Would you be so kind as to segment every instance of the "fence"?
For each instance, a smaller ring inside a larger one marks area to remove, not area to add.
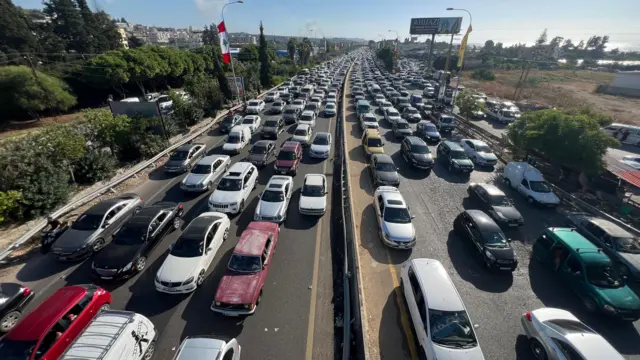
[[[49,215],[52,218],[56,219],[61,217],[111,190],[116,186],[137,174],[153,164],[158,160],[183,145],[198,137],[210,129],[209,128],[222,118],[230,111],[240,108],[243,105],[236,105],[230,109],[221,112],[217,117],[212,119],[206,126],[203,126],[193,133],[183,138],[179,141],[161,152],[152,158],[136,165],[129,170],[111,180],[105,185],[74,201],[63,206]],[[44,229],[48,224],[47,220],[41,220],[6,249],[0,253],[0,262],[4,262],[6,258],[14,251]],[[283,84],[278,84],[277,86],[262,93],[257,97],[262,97],[267,93],[276,89]]]

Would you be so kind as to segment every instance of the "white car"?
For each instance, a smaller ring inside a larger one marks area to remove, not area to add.
[[[268,93],[267,93],[265,97],[265,101],[270,102],[272,102],[280,98],[280,94],[279,91],[273,91]]]
[[[327,180],[324,174],[307,174],[305,176],[299,201],[299,210],[300,214],[314,216],[320,216],[324,215],[326,211],[328,187]]]
[[[293,180],[292,176],[275,175],[270,178],[270,179],[265,188],[256,207],[254,217],[254,221],[265,221],[274,222],[280,224],[286,220],[288,207],[293,190]]]
[[[172,294],[182,294],[192,292],[203,283],[206,277],[206,273],[223,241],[227,239],[229,234],[230,222],[226,214],[216,212],[206,212],[201,214],[190,223],[175,243],[170,246],[170,251],[157,273],[155,280],[156,291]]]
[[[414,247],[416,243],[416,235],[415,228],[412,223],[413,216],[409,213],[409,208],[398,188],[391,186],[379,186],[374,193],[373,205],[375,209],[378,226],[378,231],[382,238],[382,242],[387,246],[398,249],[408,249]]]
[[[327,102],[325,106],[323,111],[324,111],[325,116],[331,117],[336,115],[337,113],[337,106],[335,102]]]
[[[381,114],[386,114],[386,110],[389,108],[393,108],[393,104],[389,101],[388,100],[384,100],[378,104],[378,109]]]
[[[461,145],[468,157],[476,164],[482,166],[490,166],[492,167],[496,165],[498,160],[497,156],[493,153],[490,147],[484,142],[480,140],[470,139],[462,139],[460,142]]]
[[[261,124],[261,117],[257,115],[248,115],[244,117],[242,121],[242,125],[248,126],[250,129],[252,134],[255,133],[260,126]]]
[[[198,337],[192,337],[190,336],[184,339],[177,350],[173,360],[185,360],[204,359],[240,360],[241,356],[241,347],[235,338],[223,340],[210,336],[205,335]]]
[[[237,162],[230,167],[228,171],[220,180],[215,190],[210,196],[208,200],[208,206],[211,211],[217,211],[225,213],[238,214],[242,212],[252,191],[257,187],[258,169],[252,164],[248,162]]]
[[[332,144],[332,137],[331,133],[327,132],[318,132],[313,137],[309,151],[309,156],[313,158],[318,158],[325,159],[329,157],[330,152]]]
[[[221,175],[225,173],[230,165],[231,161],[230,157],[227,155],[213,155],[202,158],[183,179],[180,184],[180,188],[184,191],[195,192],[210,191],[213,185]]]
[[[478,342],[474,328],[463,302],[457,290],[443,265],[437,260],[421,258],[408,261],[403,267],[401,274],[401,287],[404,294],[419,346],[420,358],[431,359],[464,360],[484,360],[484,356]]]
[[[337,94],[335,93],[329,93],[326,99],[326,102],[332,102],[337,103]]]
[[[400,120],[402,118],[400,113],[395,108],[391,107],[390,107],[386,109],[385,114],[385,119],[388,123],[393,124]]]
[[[264,111],[265,106],[265,102],[262,100],[250,100],[247,105],[245,112],[248,114],[258,114],[263,111]]]
[[[376,94],[374,98],[373,97],[373,102],[375,105],[379,105],[386,100],[383,94]]]
[[[629,156],[624,156],[622,160],[619,161],[634,168],[640,170],[640,156],[636,155],[627,155]]]
[[[312,128],[314,128],[316,123],[316,115],[313,111],[309,110],[305,110],[307,111],[303,111],[298,120],[298,124],[303,124],[307,125]]]
[[[313,128],[306,124],[298,124],[295,129],[290,139],[292,141],[298,142],[304,146],[308,145],[312,136]]]
[[[374,114],[370,113],[365,114],[361,115],[360,122],[362,131],[366,131],[368,129],[377,129],[379,128],[379,124],[377,118]]]

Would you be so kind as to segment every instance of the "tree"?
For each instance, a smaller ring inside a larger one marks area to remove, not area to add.
[[[73,0],[49,0],[44,2],[44,13],[49,16],[53,28],[53,32],[60,36],[65,41],[68,50],[73,50],[80,53],[87,53],[91,52],[89,41],[90,37],[85,28],[83,19],[78,8]]]
[[[535,43],[538,47],[543,45],[547,43],[548,38],[547,29],[544,29],[543,31],[538,38]]]
[[[393,70],[393,53],[392,49],[387,47],[383,47],[376,52],[377,57],[381,60],[384,65],[385,69],[390,72]]]
[[[243,62],[253,62],[258,61],[259,57],[258,47],[252,44],[251,44],[242,48],[238,54],[238,60],[239,60]]]
[[[220,110],[224,101],[224,98],[219,86],[211,77],[205,76],[202,74],[195,74],[186,77],[184,86],[186,91],[190,94],[194,102],[200,106],[207,116],[215,116],[218,110]],[[245,78],[245,87],[247,82]]]
[[[475,112],[484,110],[484,104],[477,101],[473,97],[473,93],[469,91],[464,91],[455,97],[455,104],[459,109],[461,115],[469,119],[473,118]]]
[[[433,61],[433,68],[437,70],[445,70],[447,56],[440,56]],[[456,70],[460,70],[457,66],[458,60],[458,56],[456,55],[451,55],[449,62],[449,66],[447,70],[448,72],[454,69]]]
[[[132,35],[127,39],[128,45],[130,49],[134,49],[145,45],[145,41],[139,38],[134,35]]]
[[[204,112],[202,108],[192,101],[188,101],[178,94],[173,91],[170,91],[169,94],[173,102],[172,106],[173,110],[172,117],[176,120],[178,124],[185,128],[192,126],[198,123],[202,120],[204,116]]]
[[[558,110],[543,110],[526,113],[509,128],[507,134],[511,144],[519,151],[528,152],[535,152],[550,160],[560,164],[576,168],[580,171],[588,173],[597,173],[603,168],[603,156],[610,147],[615,147],[619,145],[618,141],[612,137],[600,131],[600,126],[597,120],[585,114],[571,114]]]
[[[298,45],[297,49],[298,51],[299,61],[301,65],[307,65],[309,62],[311,54],[313,47],[311,41],[307,38],[306,37],[302,39],[302,40]]]
[[[495,44],[493,40],[487,40],[485,42],[483,50],[486,51],[490,52],[493,51],[494,47]]]
[[[208,46],[213,46],[218,45],[219,47],[217,28],[218,27],[214,24],[210,24],[209,26],[205,25],[204,28],[202,35],[203,45]]]
[[[36,39],[29,27],[29,24],[23,12],[13,4],[11,0],[0,0],[0,30],[0,51],[5,52],[10,48],[19,52],[25,52],[33,50],[36,46]]]
[[[66,110],[75,105],[77,101],[75,97],[71,94],[66,83],[56,78],[40,72],[36,70],[37,80],[30,68],[23,66],[6,66],[0,68],[0,98],[4,99],[0,103],[0,111],[4,114],[11,114],[16,115],[22,112],[26,112],[35,118],[39,118],[39,113],[46,110]]]
[[[295,63],[295,57],[298,44],[296,39],[294,38],[289,38],[288,42],[287,43],[287,47],[288,55],[291,61]]]
[[[99,11],[94,14],[96,29],[99,29],[98,32],[96,47],[98,51],[113,50],[123,48],[122,37],[115,23],[111,19],[110,15],[103,11]]]
[[[571,39],[566,39],[561,47],[563,51],[567,52],[568,51],[574,50],[575,46],[572,41]]]
[[[100,88],[112,88],[123,97],[125,97],[125,93],[122,85],[129,83],[130,77],[129,66],[123,56],[122,51],[110,51],[95,57],[89,60],[83,70],[86,81]]]
[[[93,137],[89,139],[100,147],[109,147],[112,153],[118,155],[123,150],[126,139],[131,132],[132,123],[132,119],[125,115],[119,115],[115,116],[107,109],[88,109],[83,112],[83,120],[91,130],[90,133]]]
[[[269,88],[271,85],[271,71],[270,67],[271,63],[269,56],[268,50],[268,46],[264,34],[264,29],[261,21],[259,29],[260,33],[259,38],[259,49],[260,71],[260,82],[263,88]]]

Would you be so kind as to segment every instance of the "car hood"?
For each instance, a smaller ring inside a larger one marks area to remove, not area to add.
[[[157,278],[162,281],[177,282],[182,282],[195,275],[199,261],[199,257],[192,257],[188,258],[178,257],[169,254],[158,271]]]
[[[291,113],[284,113],[283,116],[283,118],[295,118],[296,116],[295,114]]]
[[[640,271],[640,254],[635,254],[618,252],[619,256],[624,260],[629,267],[635,269],[636,271]]]
[[[224,149],[222,150],[233,150],[238,149],[242,147],[242,144],[240,143],[225,143],[222,148]]]
[[[310,148],[310,151],[320,153],[324,153],[329,151],[330,150],[330,146],[328,145],[316,145],[312,144]]]
[[[407,129],[397,129],[397,132],[407,134],[411,134],[414,132],[410,129],[406,128]]]
[[[626,286],[621,287],[613,289],[607,288],[596,288],[597,293],[609,304],[613,305],[615,307],[623,309],[636,310],[640,310],[640,300],[630,287]]]
[[[376,174],[379,179],[383,181],[392,182],[397,182],[399,179],[397,172],[383,171],[376,171]]]
[[[129,263],[133,261],[138,254],[142,246],[143,245],[119,245],[111,243],[95,255],[94,260],[95,267],[101,269],[121,269]]]
[[[560,199],[552,192],[547,192],[549,193],[534,193],[537,201],[547,204],[558,204],[560,203]]]
[[[412,153],[411,156],[414,160],[419,161],[417,162],[429,163],[433,162],[433,157],[429,154],[422,154]]]
[[[295,160],[276,160],[276,166],[278,167],[289,168],[294,166],[295,162]]]
[[[514,250],[510,247],[485,247],[485,250],[487,250],[493,255],[494,255],[497,260],[514,260],[515,258],[515,254]]]
[[[262,132],[267,133],[274,133],[276,132],[276,128],[274,127],[264,127],[263,125]]]
[[[368,151],[373,154],[383,154],[384,152],[384,148],[382,147],[367,147]]]
[[[473,162],[469,159],[453,159],[453,162],[463,167],[473,167]]]
[[[181,167],[185,165],[186,161],[182,160],[169,160],[165,163],[165,167]]]
[[[218,286],[215,297],[215,301],[230,304],[248,304],[253,303],[255,294],[259,287],[261,282],[260,279],[261,277],[259,272],[257,273],[244,274],[236,273],[229,273],[223,276]]]
[[[449,348],[434,344],[433,348],[435,356],[438,360],[483,360],[485,359],[481,350],[479,346],[473,348],[465,349]]]
[[[215,203],[226,204],[238,201],[241,191],[231,191],[215,190],[211,195],[209,199],[210,201]]]
[[[266,160],[266,154],[250,154],[247,158],[248,161],[251,162],[262,162]]]
[[[383,224],[383,230],[386,234],[390,236],[392,240],[397,241],[411,241],[415,236],[415,229],[412,223],[402,224],[396,223],[392,223],[384,221]]]
[[[225,129],[226,130],[230,129],[234,126],[235,126],[234,124],[230,123],[222,123],[220,126],[221,129]]]
[[[308,136],[294,135],[292,136],[291,137],[291,141],[304,142],[308,141]]]
[[[408,114],[408,117],[413,118],[421,118],[421,115],[419,113],[415,113],[413,114]]]
[[[299,205],[300,208],[313,210],[314,209],[325,209],[326,205],[326,196],[316,197],[300,196]]]
[[[496,155],[494,153],[490,152],[478,152],[477,155],[486,160],[496,160],[498,159]]]
[[[258,106],[247,106],[247,110],[249,110],[258,111],[260,107]]]
[[[98,230],[78,230],[71,228],[69,228],[56,240],[54,248],[61,248],[67,250],[73,250],[77,249],[86,244],[91,240],[93,236]]]
[[[285,204],[284,202],[273,202],[259,201],[259,202],[256,208],[256,214],[263,216],[274,217],[280,214]]]
[[[198,174],[190,173],[184,178],[183,183],[186,185],[196,185],[201,183],[207,179],[208,174]]]
[[[440,138],[441,136],[439,132],[426,132],[425,134],[426,136]]]
[[[492,206],[492,209],[495,213],[500,215],[508,220],[517,220],[522,218],[522,216],[518,210],[515,207],[511,206]]]

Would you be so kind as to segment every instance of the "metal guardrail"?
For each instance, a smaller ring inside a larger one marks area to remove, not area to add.
[[[191,141],[206,132],[213,125],[231,111],[240,108],[243,104],[239,104],[227,110],[222,111],[219,115],[212,119],[210,123],[185,137],[176,143],[170,146],[150,159],[140,163],[124,173],[111,180],[107,184],[76,200],[63,206],[49,215],[51,217],[55,219],[59,218],[111,190],[116,186],[130,178],[153,164],[159,159],[181,146]],[[48,224],[47,220],[42,220],[25,233],[7,248],[0,253],[0,262],[4,262],[6,258],[14,251],[45,228]],[[267,93],[276,89],[284,83],[281,83],[276,86],[258,95],[258,98],[262,97]]]

